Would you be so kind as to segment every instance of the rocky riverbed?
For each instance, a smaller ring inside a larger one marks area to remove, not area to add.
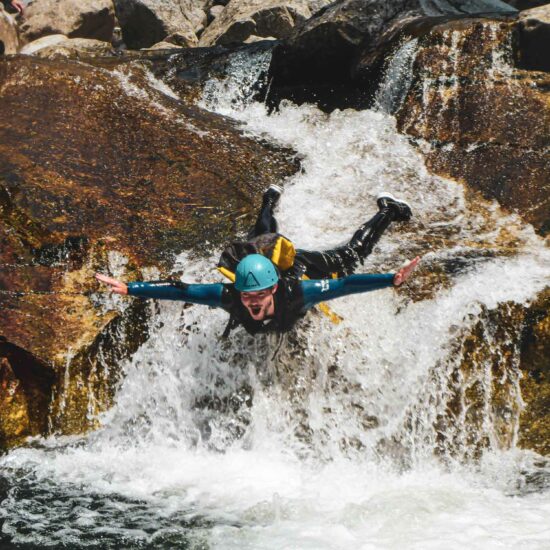
[[[421,152],[430,171],[465,185],[470,209],[488,209],[486,200],[496,199],[505,212],[517,214],[544,239],[550,228],[549,179],[550,95],[548,58],[540,53],[550,48],[550,6],[516,2],[520,12],[496,0],[471,2],[465,11],[459,2],[438,2],[342,0],[331,4],[319,0],[199,2],[142,0],[89,2],[36,0],[17,18],[0,10],[0,106],[3,122],[0,133],[0,446],[4,449],[25,443],[27,436],[81,433],[99,425],[98,414],[112,407],[122,376],[119,366],[145,342],[155,308],[141,302],[105,301],[91,277],[98,270],[126,278],[157,277],[172,272],[176,256],[184,250],[201,257],[250,225],[261,192],[269,183],[280,183],[300,170],[300,161],[292,147],[276,145],[247,133],[232,119],[205,109],[200,100],[212,79],[225,79],[237,60],[258,57],[269,60],[246,91],[276,110],[289,103],[314,103],[325,110],[380,108],[396,118],[398,130]],[[500,384],[488,399],[496,413],[501,447],[520,446],[547,455],[550,449],[550,327],[547,290],[520,305],[504,303],[486,312],[455,347],[461,359],[451,380],[446,414],[436,420],[443,426],[462,418],[478,435],[463,443],[441,436],[436,453],[453,453],[459,445],[470,445],[464,456],[477,457],[488,444],[480,411],[488,404],[473,372],[489,367]],[[436,265],[416,284],[414,301],[432,298],[436,285],[452,283],[453,269]],[[521,244],[513,228],[500,228],[495,234],[492,254],[515,255]],[[437,250],[450,235],[422,234],[422,246]],[[488,332],[497,344],[487,349]],[[519,383],[521,398],[511,390]]]

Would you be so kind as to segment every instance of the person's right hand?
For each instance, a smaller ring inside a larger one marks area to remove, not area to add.
[[[128,295],[128,289],[127,285],[113,278],[102,275],[97,272],[95,276],[97,280],[110,286],[111,291],[118,294],[124,295]]]
[[[11,6],[15,9],[16,9],[19,14],[23,14],[24,10],[24,4],[21,2],[17,0],[11,0]]]

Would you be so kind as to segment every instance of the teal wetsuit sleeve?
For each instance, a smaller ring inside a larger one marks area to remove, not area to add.
[[[200,304],[215,307],[222,307],[222,296],[224,288],[223,284],[189,284],[178,282],[171,282],[160,281],[156,282],[134,282],[128,284],[128,294],[132,296],[157,299],[172,300],[182,301],[195,304]]]
[[[304,304],[304,309],[308,309],[321,302],[353,294],[366,292],[393,286],[394,274],[356,274],[337,279],[307,280],[301,282]]]

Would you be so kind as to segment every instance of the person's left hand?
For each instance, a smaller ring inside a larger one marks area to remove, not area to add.
[[[414,270],[417,266],[420,261],[420,256],[418,256],[409,263],[400,269],[394,276],[393,283],[395,286],[399,286],[407,280],[411,275]]]
[[[128,295],[128,288],[126,284],[116,279],[97,273],[96,272],[95,278],[99,281],[109,286],[111,291],[117,294],[124,295]]]
[[[23,14],[24,10],[24,4],[18,0],[11,0],[11,6],[15,9],[16,9],[19,14]]]

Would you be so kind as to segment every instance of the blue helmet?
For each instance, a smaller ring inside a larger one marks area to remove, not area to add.
[[[272,287],[277,283],[279,278],[276,267],[269,259],[262,255],[258,254],[250,254],[240,261],[236,269],[236,273],[235,288],[240,292],[253,292],[263,290]]]

